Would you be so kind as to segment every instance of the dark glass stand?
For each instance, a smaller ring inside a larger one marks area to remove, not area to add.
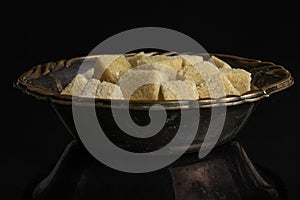
[[[213,200],[230,199],[228,200],[242,199],[269,200],[286,199],[286,195],[283,184],[279,178],[268,170],[261,167],[254,167],[240,144],[236,141],[230,142],[214,149],[205,159],[199,160],[196,153],[183,155],[180,159],[168,167],[154,172],[141,174],[135,174],[120,172],[110,168],[102,164],[96,160],[87,152],[83,146],[78,144],[75,140],[67,145],[63,154],[60,159],[51,171],[46,171],[38,176],[29,186],[23,199],[50,200],[55,200],[60,199],[69,200],[112,199],[147,200],[160,199],[167,200],[171,199],[182,200]]]

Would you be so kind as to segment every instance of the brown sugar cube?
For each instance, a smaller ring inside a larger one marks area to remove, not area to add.
[[[214,75],[220,73],[219,69],[215,66],[209,62],[205,61],[204,62],[198,63],[193,66],[187,66],[183,67],[183,69],[179,71],[177,75],[177,79],[181,80],[185,80],[186,79],[195,81],[196,85],[198,85],[203,82],[205,77],[213,76]]]
[[[95,98],[97,89],[99,84],[102,83],[97,79],[93,79],[93,78],[89,80],[88,81],[83,90],[81,95],[82,97],[86,97]]]
[[[147,56],[144,52],[140,52],[138,53],[133,56],[127,57],[127,59],[131,65],[132,67],[136,67],[138,65],[137,62],[137,61],[143,57],[143,56]]]
[[[222,69],[220,68],[227,69],[231,69],[231,66],[227,63],[224,61],[220,59],[215,56],[212,55],[210,59],[208,60],[219,68]]]
[[[153,63],[166,65],[171,67],[177,70],[181,69],[182,65],[182,58],[179,56],[173,56],[159,55],[155,55],[153,56],[143,56],[138,60],[137,61],[137,65],[149,64],[153,64]]]
[[[159,93],[160,89],[160,83],[163,82],[168,81],[168,77],[163,73],[159,71],[155,70],[129,70],[128,72],[121,77],[119,83],[120,87],[125,99],[138,100],[158,100]]]
[[[128,71],[131,67],[131,65],[127,60],[124,55],[100,55],[97,60],[97,65],[96,65],[93,78],[98,79],[101,81],[105,81],[113,83],[117,83],[121,76]]]
[[[171,67],[170,66],[161,64],[154,63],[152,64],[148,64],[140,65],[135,68],[137,70],[157,70],[161,72],[166,74],[168,76],[169,80],[176,80],[177,72],[178,71]]]
[[[86,71],[87,72],[82,73],[87,79],[91,79],[93,77],[94,73],[94,68],[92,68]]]
[[[221,69],[221,71],[228,79],[237,90],[242,94],[246,93],[246,92],[250,91],[251,87],[251,73],[247,72],[246,70],[240,69]]]
[[[96,91],[96,98],[105,99],[124,99],[122,92],[119,86],[118,85],[103,81],[102,83],[99,83]]]
[[[195,55],[181,54],[179,55],[183,60],[182,66],[186,66],[195,65],[196,63],[203,62],[203,57],[201,56]]]
[[[165,100],[195,100],[199,98],[199,97],[195,82],[190,80],[186,80],[182,81],[180,80],[176,80],[178,81],[172,81],[161,83],[161,95],[164,101]]]
[[[126,57],[129,62],[133,68],[137,66],[138,66],[138,60],[142,59],[144,57],[151,56],[156,53],[154,52],[145,53],[143,52],[139,52],[132,56],[133,55],[129,56]]]
[[[199,98],[219,98],[224,97],[227,95],[240,95],[240,93],[231,83],[224,74],[221,73],[205,78],[205,80],[197,86],[198,94],[199,94]]]
[[[61,94],[66,95],[80,96],[85,86],[88,81],[86,77],[85,76],[81,74],[77,74],[73,80],[67,85],[61,93]]]

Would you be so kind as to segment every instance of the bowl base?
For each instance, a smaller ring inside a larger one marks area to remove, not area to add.
[[[44,175],[50,173],[47,177],[39,177],[36,182],[29,186],[23,199],[35,199],[39,200],[56,199],[142,199],[216,199],[285,199],[286,195],[283,184],[279,178],[267,169],[260,167],[255,168],[247,156],[241,145],[235,141],[229,142],[221,146],[214,149],[208,156],[201,160],[197,159],[197,154],[186,154],[170,166],[154,172],[141,174],[133,174],[116,171],[102,164],[96,160],[80,145],[75,141],[73,141],[67,145],[61,157],[54,167],[51,172],[47,171]]]

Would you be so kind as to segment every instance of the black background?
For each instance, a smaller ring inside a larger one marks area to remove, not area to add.
[[[59,157],[68,141],[71,139],[63,125],[48,104],[23,94],[15,89],[12,84],[22,72],[37,64],[60,59],[86,55],[99,43],[108,37],[128,29],[146,26],[156,26],[174,29],[188,35],[198,41],[208,52],[225,53],[274,62],[284,66],[292,73],[296,83],[289,89],[273,96],[261,103],[244,128],[240,132],[238,137],[249,156],[253,161],[271,169],[283,179],[286,185],[290,199],[297,199],[300,167],[299,160],[299,143],[300,137],[298,129],[299,121],[299,97],[297,93],[299,74],[300,59],[298,51],[300,34],[297,5],[290,2],[273,2],[264,4],[260,3],[239,1],[230,3],[226,1],[218,2],[213,1],[209,2],[199,1],[199,5],[186,1],[178,3],[172,1],[156,2],[125,3],[99,4],[83,1],[78,3],[74,2],[67,4],[40,1],[31,4],[15,2],[10,8],[8,14],[3,17],[5,28],[4,44],[8,45],[2,47],[8,55],[1,58],[10,60],[8,65],[2,66],[2,74],[1,79],[5,81],[5,91],[2,95],[2,105],[5,118],[3,125],[1,144],[1,194],[12,199],[20,199],[25,187],[40,169],[54,163]]]

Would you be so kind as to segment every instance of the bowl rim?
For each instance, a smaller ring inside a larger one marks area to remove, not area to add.
[[[276,66],[276,70],[277,70],[285,74],[285,78],[271,84],[268,84],[261,88],[254,89],[240,96],[228,96],[217,99],[210,98],[194,100],[171,100],[167,101],[147,100],[129,100],[129,109],[140,110],[156,109],[153,105],[159,104],[167,110],[187,109],[196,108],[205,108],[221,106],[232,106],[246,103],[255,102],[270,96],[271,94],[279,92],[288,88],[294,84],[294,81],[289,71],[282,66],[269,62],[253,59],[245,58],[232,55],[224,54],[208,53],[209,56],[213,55],[219,57],[225,57],[231,59],[246,61],[252,63],[256,63],[263,67],[271,68]],[[23,92],[40,100],[45,100],[55,104],[72,105],[72,99],[76,100],[76,105],[81,106],[90,106],[92,101],[94,101],[96,107],[106,108],[110,108],[113,106],[119,108],[127,108],[126,100],[96,99],[80,97],[74,97],[51,92],[40,88],[35,87],[27,81],[29,76],[46,75],[51,72],[56,71],[64,67],[69,67],[72,62],[80,60],[93,59],[99,55],[91,55],[89,56],[85,56],[77,57],[66,60],[66,59],[55,62],[50,62],[34,66],[28,71],[23,73],[14,83],[14,87],[23,91]],[[167,52],[158,54],[165,55],[176,55],[176,52]],[[148,54],[154,55],[159,53],[157,52],[151,52]],[[135,54],[124,54],[129,57]],[[161,110],[161,106],[156,108]],[[192,55],[196,53],[188,53]],[[53,63],[55,63],[55,67],[53,67]]]

